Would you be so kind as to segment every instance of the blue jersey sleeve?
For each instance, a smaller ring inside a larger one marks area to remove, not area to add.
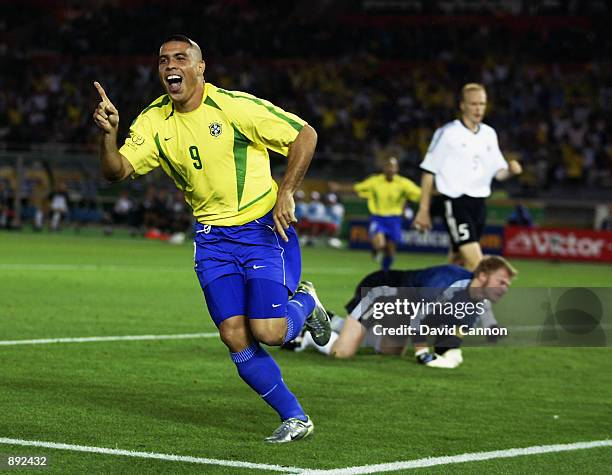
[[[450,287],[458,281],[471,280],[473,277],[473,273],[460,266],[452,265],[444,265],[424,269],[417,272],[415,276],[415,283],[420,287],[424,287],[440,289],[445,289]]]

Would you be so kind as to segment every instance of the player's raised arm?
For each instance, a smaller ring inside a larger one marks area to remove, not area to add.
[[[117,137],[119,121],[119,113],[108,97],[104,89],[98,82],[94,82],[94,86],[97,90],[101,99],[96,108],[93,114],[93,119],[96,124],[103,132],[101,141],[100,154],[101,168],[103,176],[110,181],[120,181],[130,176],[135,171],[128,160],[119,153],[117,146]]]
[[[353,184],[340,183],[335,181],[329,181],[328,184],[329,190],[333,193],[356,193],[355,188]]]
[[[285,231],[292,222],[296,222],[295,213],[295,204],[293,196],[298,189],[302,181],[312,159],[315,149],[317,141],[317,133],[311,126],[305,125],[300,131],[295,140],[290,147],[288,157],[288,166],[278,191],[277,201],[274,210],[273,217],[277,231],[284,241],[288,241]]]

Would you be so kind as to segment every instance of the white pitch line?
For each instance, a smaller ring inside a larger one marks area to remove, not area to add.
[[[109,265],[87,264],[27,264],[13,263],[15,264],[1,263],[0,270],[13,271],[27,270],[46,271],[114,271],[149,272],[153,270],[167,272],[183,272],[190,271],[189,266],[175,267],[165,266],[131,266]],[[303,273],[308,274],[314,273],[319,274],[336,275],[353,274],[360,271],[358,268],[340,267],[342,268],[306,268],[303,269]]]
[[[123,456],[200,464],[225,466],[239,468],[264,470],[288,473],[297,473],[315,475],[343,475],[368,474],[452,464],[522,456],[571,451],[612,446],[612,439],[605,440],[541,446],[535,446],[487,452],[466,453],[461,455],[426,458],[409,461],[350,467],[327,470],[319,470],[230,460],[214,459],[158,453],[145,452],[58,443],[7,438],[0,438],[0,444],[38,447],[92,453]]]
[[[461,463],[480,461],[503,458],[510,458],[529,455],[536,455],[550,453],[605,447],[612,447],[612,439],[604,440],[566,444],[560,444],[541,446],[535,446],[486,452],[467,453],[453,456],[447,456],[426,458],[407,461],[340,468],[341,469],[321,470],[309,470],[303,471],[304,475],[308,474],[343,475],[369,474],[419,468]]]
[[[143,452],[127,450],[88,446],[38,441],[26,440],[7,438],[0,438],[0,444],[23,446],[28,446],[82,452],[133,457],[138,458],[157,459],[159,460],[200,464],[225,466],[239,468],[264,470],[288,473],[302,473],[304,469],[294,467],[238,461],[195,457],[158,453]]]
[[[153,270],[168,272],[185,272],[190,270],[189,267],[153,266],[132,266],[110,265],[86,264],[5,264],[0,264],[0,270],[25,270],[48,271],[121,271],[149,272]]]
[[[219,337],[217,332],[209,333],[195,333],[185,334],[163,335],[138,335],[116,336],[100,336],[88,337],[66,338],[40,339],[18,340],[0,340],[0,346],[30,345],[62,343],[82,343],[97,342],[120,341],[160,340],[188,339],[203,338],[210,338]]]

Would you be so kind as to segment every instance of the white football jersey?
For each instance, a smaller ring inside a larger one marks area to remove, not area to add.
[[[327,213],[325,205],[320,201],[312,201],[308,206],[307,216],[310,221],[317,222],[326,222]]]
[[[345,212],[344,206],[340,203],[330,204],[327,208],[328,221],[339,226],[341,225]]]
[[[508,165],[500,150],[497,135],[493,128],[481,122],[477,132],[473,132],[459,120],[455,120],[436,130],[426,155],[421,165],[422,169],[435,175],[435,184],[438,192],[451,198],[456,198],[462,195],[474,197],[488,197],[491,193],[491,182],[497,172],[502,169],[508,169]]]

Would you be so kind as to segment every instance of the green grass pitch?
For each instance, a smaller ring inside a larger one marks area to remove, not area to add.
[[[383,357],[366,352],[349,361],[333,361],[315,353],[293,354],[271,349],[288,383],[316,424],[315,436],[306,441],[282,446],[267,446],[261,441],[279,424],[275,414],[240,381],[222,343],[217,338],[0,346],[0,437],[321,469],[327,469],[530,446],[612,439],[612,354],[608,348],[465,348],[465,364],[453,371],[435,371],[415,365],[411,359]],[[192,247],[118,237],[104,238],[96,234],[34,234],[0,233],[0,340],[117,335],[172,334],[214,331],[192,268]],[[49,456],[52,473],[266,473],[250,469],[133,458],[0,444],[0,457],[28,454]],[[412,473],[602,473],[610,470],[612,448],[604,448],[465,463],[405,471]],[[305,249],[303,277],[315,281],[322,300],[331,308],[340,310],[362,276],[376,268],[366,252]],[[612,281],[611,266],[516,261],[521,274],[517,286],[609,286]],[[443,255],[400,255],[396,268],[418,267],[443,263]]]

